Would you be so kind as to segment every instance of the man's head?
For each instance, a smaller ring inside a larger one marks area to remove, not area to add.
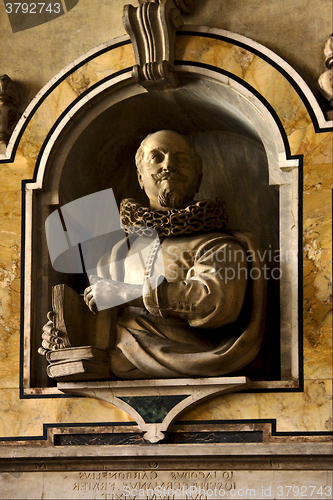
[[[173,131],[164,130],[148,135],[141,144],[136,154],[136,163],[139,183],[142,189],[144,189],[150,201],[151,207],[157,209],[182,208],[188,205],[192,201],[195,194],[199,189],[202,176],[202,161],[194,149],[184,137]]]

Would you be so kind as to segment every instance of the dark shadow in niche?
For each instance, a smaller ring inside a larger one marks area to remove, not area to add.
[[[260,242],[268,270],[268,304],[267,327],[262,349],[256,360],[240,373],[256,380],[280,380],[279,297],[279,281],[272,278],[272,271],[279,268],[279,263],[274,261],[279,249],[279,193],[277,188],[269,185],[267,159],[263,145],[255,129],[241,113],[220,96],[220,85],[208,80],[184,78],[180,88],[166,91],[140,94],[123,100],[107,108],[87,124],[86,128],[77,136],[63,163],[59,186],[59,198],[60,206],[87,195],[112,187],[118,205],[123,198],[131,197],[146,202],[143,193],[138,186],[134,159],[136,150],[147,134],[164,129],[174,130],[189,137],[202,157],[204,166],[203,183],[196,199],[221,197],[225,201],[229,216],[228,229],[252,232]],[[42,307],[36,307],[36,331],[40,332],[51,304],[51,287],[58,283],[64,283],[82,293],[87,283],[85,275],[69,275],[55,272],[49,263],[47,280],[40,276],[40,282],[44,281],[39,293],[45,293],[48,298]],[[44,374],[43,361],[40,356],[36,363],[33,380],[36,386],[54,385]],[[42,235],[44,220],[39,219],[37,226],[40,231],[35,238],[36,245],[42,248],[43,259],[48,259],[45,239]],[[60,147],[71,134],[70,124],[59,139]],[[96,262],[108,249],[101,245],[100,255],[96,255]],[[93,100],[84,113],[89,114]],[[39,337],[35,342],[38,348]]]

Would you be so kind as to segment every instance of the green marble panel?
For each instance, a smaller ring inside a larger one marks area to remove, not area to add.
[[[121,397],[120,399],[129,405],[140,414],[146,423],[161,423],[169,412],[179,403],[190,396],[188,395],[172,395],[168,396],[141,396]]]

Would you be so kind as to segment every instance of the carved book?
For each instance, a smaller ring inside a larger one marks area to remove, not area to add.
[[[50,363],[63,361],[66,360],[71,359],[75,360],[80,359],[98,359],[102,362],[107,362],[109,357],[107,350],[100,349],[90,346],[81,346],[79,347],[73,347],[61,349],[54,351],[50,351],[46,354],[46,358]]]
[[[112,310],[101,311],[97,314],[92,313],[85,303],[82,296],[68,286],[61,284],[53,288],[52,302],[54,317],[53,321],[55,328],[59,333],[59,339],[64,347],[48,352],[46,356],[49,363],[47,370],[49,377],[62,381],[87,380],[96,380],[112,378],[109,361],[109,351],[112,339],[111,333],[112,327],[112,319],[116,312]]]
[[[51,363],[47,368],[47,373],[49,377],[62,381],[98,380],[111,378],[110,364],[88,359],[80,359],[76,360],[70,359],[68,360],[62,361],[55,363]]]

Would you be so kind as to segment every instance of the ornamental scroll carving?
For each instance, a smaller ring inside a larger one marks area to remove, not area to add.
[[[131,38],[134,50],[136,63],[133,69],[133,75],[138,83],[148,90],[161,88],[176,87],[177,83],[173,67],[175,38],[176,30],[182,26],[183,22],[181,18],[181,14],[189,14],[193,9],[193,0],[139,0],[140,5],[136,8],[131,5],[125,5],[124,9],[123,20],[125,28]]]
[[[19,99],[19,93],[16,85],[7,74],[0,76],[0,153],[4,151],[9,141],[12,132],[20,116],[18,111]]]
[[[318,80],[319,90],[325,99],[329,104],[330,107],[333,108],[333,36],[332,34],[325,44],[324,52],[325,64],[328,69],[320,76]]]

